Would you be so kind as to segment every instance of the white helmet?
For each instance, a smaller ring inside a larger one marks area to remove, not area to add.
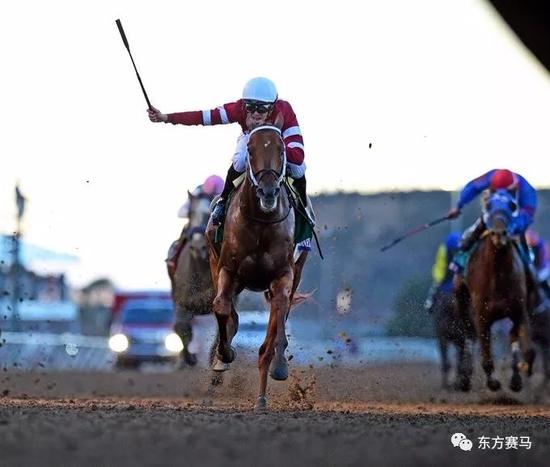
[[[270,79],[263,77],[257,77],[248,81],[244,87],[242,98],[245,100],[251,100],[269,103],[273,103],[277,100],[278,96],[277,90],[274,83]]]

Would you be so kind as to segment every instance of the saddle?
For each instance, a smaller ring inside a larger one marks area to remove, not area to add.
[[[305,240],[311,240],[314,234],[313,229],[315,222],[315,216],[310,198],[308,196],[308,206],[304,208],[302,204],[298,193],[293,186],[293,179],[289,177],[285,177],[284,183],[290,202],[295,213],[294,245],[297,245]],[[243,183],[247,174],[245,172],[233,182],[234,188],[227,199],[225,213],[227,213],[235,192],[235,189]],[[215,243],[220,246],[223,239],[224,226],[225,216],[221,223],[216,227],[215,236]],[[219,197],[216,197],[211,204],[211,210],[213,209]]]
[[[480,241],[489,235],[489,230],[485,230],[480,236],[479,238],[468,251],[459,250],[454,256],[451,263],[456,267],[451,269],[457,273],[465,273],[470,258],[477,249],[479,247]],[[531,267],[531,260],[528,252],[522,246],[521,238],[515,235],[512,239],[512,243],[516,249],[526,269],[529,271]]]

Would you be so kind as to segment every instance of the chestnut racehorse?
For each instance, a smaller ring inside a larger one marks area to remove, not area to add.
[[[251,131],[248,144],[248,155],[245,181],[236,189],[229,205],[224,225],[223,240],[219,252],[215,243],[215,228],[210,220],[207,229],[207,237],[211,272],[216,294],[213,305],[218,324],[219,340],[214,368],[220,370],[228,369],[235,356],[231,342],[238,329],[238,317],[234,304],[235,297],[245,288],[254,291],[263,291],[270,305],[270,312],[266,337],[259,350],[259,394],[255,409],[265,409],[267,405],[266,393],[268,369],[273,380],[285,380],[288,376],[288,364],[284,353],[288,344],[285,331],[285,323],[291,306],[305,296],[296,293],[307,252],[301,252],[296,261],[294,257],[294,242],[295,214],[284,183],[286,168],[286,153],[279,126],[263,125]]]
[[[455,294],[460,315],[472,319],[480,345],[482,366],[486,374],[486,384],[491,391],[500,390],[501,384],[494,376],[494,365],[491,352],[491,325],[497,320],[508,318],[514,323],[510,331],[510,339],[512,354],[512,376],[509,387],[514,391],[521,391],[522,381],[519,371],[522,352],[528,376],[532,375],[532,366],[535,356],[529,332],[529,315],[534,303],[533,288],[530,283],[528,273],[510,233],[510,227],[518,208],[512,196],[505,190],[498,190],[488,199],[484,219],[488,229],[469,259],[464,276],[455,275]],[[462,375],[467,381],[469,388],[469,375]]]

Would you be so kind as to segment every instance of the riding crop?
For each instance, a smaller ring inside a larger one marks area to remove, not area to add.
[[[152,107],[146,92],[139,74],[135,64],[134,60],[130,51],[130,47],[120,20],[121,19],[117,19],[116,24],[120,33],[123,42],[129,54],[135,71],[140,85],[146,101],[149,109],[152,109]]]
[[[449,215],[445,215],[445,216],[424,224],[422,224],[409,230],[402,235],[398,237],[388,244],[382,247],[380,251],[385,251],[392,247],[403,240],[407,238],[425,230],[442,222],[451,218]]]

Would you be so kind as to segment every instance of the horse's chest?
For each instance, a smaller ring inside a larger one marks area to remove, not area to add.
[[[256,254],[250,254],[244,257],[239,267],[239,275],[247,278],[251,278],[263,276],[269,276],[271,275],[280,268],[280,258],[274,255],[270,255],[269,253],[258,253]]]

